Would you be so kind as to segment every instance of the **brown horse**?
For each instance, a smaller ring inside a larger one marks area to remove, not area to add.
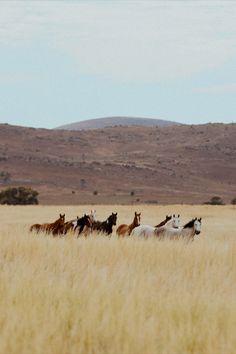
[[[75,219],[65,222],[62,228],[62,232],[60,233],[64,234],[67,234],[69,232],[74,232],[77,222],[78,217],[77,215],[77,219]]]
[[[39,224],[35,224],[30,227],[30,231],[36,231],[37,233],[41,232],[45,232],[48,234],[52,233],[53,235],[57,235],[62,233],[63,231],[63,226],[65,222],[65,214],[60,214],[58,219],[55,222],[51,223]]]
[[[46,233],[52,233],[55,237],[55,235],[62,234],[63,232],[63,228],[65,221],[65,214],[60,214],[59,218],[54,222],[47,225],[46,228]]]
[[[40,224],[33,224],[30,228],[30,232],[36,231],[35,232],[39,233],[42,225]]]
[[[133,221],[130,225],[124,224],[122,224],[117,228],[116,232],[118,236],[123,236],[130,235],[133,229],[138,226],[140,225],[141,213],[137,213],[135,210],[135,213]]]

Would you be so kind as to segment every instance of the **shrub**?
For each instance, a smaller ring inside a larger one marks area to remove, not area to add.
[[[215,196],[211,198],[210,201],[204,203],[204,204],[213,205],[224,205],[224,202],[222,198],[218,196]]]
[[[20,187],[12,187],[1,191],[0,194],[0,204],[15,205],[21,205],[38,204],[38,198],[37,200],[38,192],[30,188]]]
[[[1,173],[0,171],[0,180],[4,183],[8,183],[10,181],[11,177],[10,173],[6,171],[2,171]]]
[[[231,202],[232,205],[236,205],[236,197],[232,199]]]

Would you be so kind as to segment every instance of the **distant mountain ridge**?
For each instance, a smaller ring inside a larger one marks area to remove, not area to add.
[[[175,122],[166,120],[149,118],[130,117],[120,116],[116,116],[112,117],[108,117],[93,119],[85,120],[57,127],[56,129],[73,130],[81,130],[98,129],[102,129],[107,127],[122,126],[140,126],[151,127],[155,126],[164,127],[174,125],[180,125],[180,123]]]

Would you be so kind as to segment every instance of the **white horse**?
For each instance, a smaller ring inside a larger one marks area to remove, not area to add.
[[[164,227],[170,228],[177,229],[180,227],[180,215],[176,215],[174,214],[171,218],[167,216],[166,219],[167,221],[164,226],[155,226],[155,227],[148,225],[141,225],[133,229],[131,236],[136,236],[149,237],[154,235],[155,234],[155,230],[157,230]],[[159,224],[159,225],[163,224],[163,222]]]
[[[198,219],[196,218],[190,221],[184,225],[184,226],[177,229],[164,226],[155,229],[153,236],[155,236],[159,238],[166,238],[173,239],[186,238],[190,240],[193,240],[195,235],[199,235],[201,231],[201,218]]]

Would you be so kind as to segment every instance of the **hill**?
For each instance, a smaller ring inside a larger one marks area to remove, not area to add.
[[[148,127],[161,126],[159,127],[174,125],[179,124],[179,123],[158,119],[143,118],[131,117],[126,117],[120,116],[122,117],[116,116],[118,117],[110,117],[94,119],[86,120],[70,124],[64,125],[60,127],[56,128],[58,129],[73,130],[81,130],[98,129],[102,129],[107,127],[124,126],[144,126]]]
[[[217,194],[227,202],[236,196],[236,124],[212,124],[193,126],[184,125],[163,127],[118,127],[84,131],[51,130],[19,127],[1,124],[0,129],[0,189],[10,185],[19,185],[30,186],[40,191],[39,199],[41,203],[50,204],[107,203],[131,203],[135,202],[146,203],[202,203]]]

